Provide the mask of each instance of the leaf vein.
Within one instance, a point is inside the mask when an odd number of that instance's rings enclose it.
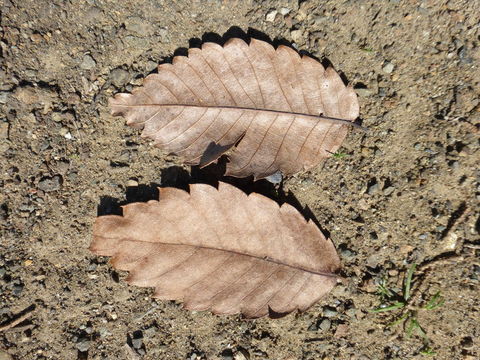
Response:
[[[272,162],[264,172],[264,174],[268,174],[268,170],[276,163],[278,156],[286,138],[289,132],[291,127],[295,121],[296,120],[296,116],[295,115],[293,119],[290,123],[287,129],[284,133],[280,145],[276,151],[274,158]]]
[[[224,58],[225,62],[228,66],[230,71],[233,75],[233,76],[248,98],[254,106],[257,106],[245,89],[241,83],[238,79],[229,62],[227,57],[224,54],[224,52],[219,52],[222,56]]]
[[[247,167],[248,166],[249,166],[252,160],[257,153],[259,149],[263,143],[271,127],[278,117],[279,115],[277,114],[273,120],[269,125],[261,141],[246,164],[240,168],[238,168],[234,171],[238,172],[241,171]]]
[[[200,122],[208,111],[209,109],[207,108],[203,113],[203,114],[196,119],[188,128],[181,132],[176,136],[172,139],[165,143],[161,144],[157,144],[156,146],[160,147],[164,147],[168,145],[177,139],[182,135],[189,130],[199,122]],[[173,120],[169,122],[170,124]]]
[[[270,301],[280,293],[280,291],[284,289],[297,274],[295,271],[294,274],[289,278],[287,280],[282,286],[278,287],[276,291],[270,296],[266,302],[260,306],[256,312],[252,314],[253,316],[259,312],[264,306],[268,305]]]
[[[238,105],[234,97],[227,88],[224,83],[215,70],[214,67],[212,67],[205,57],[204,57],[202,52],[199,52],[200,57],[201,57],[214,74],[217,78],[220,83],[226,91],[230,97],[233,102],[237,105]]]
[[[265,105],[265,101],[261,87],[258,77],[252,62],[248,54],[245,53],[243,49],[240,49],[240,50],[245,56],[246,57],[254,75],[256,82],[255,80],[255,85],[256,83],[259,90],[260,96],[262,100],[262,107],[266,106]]]

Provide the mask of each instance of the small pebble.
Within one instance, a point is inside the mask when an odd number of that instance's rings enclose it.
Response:
[[[395,190],[396,189],[392,186],[390,186],[388,187],[383,190],[383,194],[386,196],[388,196],[392,194]]]
[[[465,46],[462,46],[458,53],[459,58],[462,63],[469,64],[473,63],[473,59],[469,56],[469,53]]]
[[[140,356],[144,356],[146,353],[144,349],[142,348],[141,348],[137,350],[137,352]]]
[[[90,346],[90,340],[89,340],[85,338],[80,338],[75,346],[80,352],[86,352],[89,350]]]
[[[99,334],[101,338],[104,338],[112,334],[111,333],[107,328],[100,328],[99,330]]]
[[[349,308],[346,312],[346,315],[350,317],[355,317],[356,313],[357,313],[357,309],[353,308],[350,309]]]
[[[331,325],[331,321],[327,319],[323,319],[325,320],[322,320],[319,326],[319,328],[323,331],[328,331],[330,329]]]
[[[65,137],[66,134],[69,133],[69,129],[67,127],[63,127],[58,131],[60,132],[58,132],[60,136]]]
[[[96,61],[88,54],[84,56],[81,65],[80,63],[80,68],[85,70],[89,70],[94,68],[96,65]]]
[[[388,271],[389,276],[394,277],[396,277],[398,274],[399,273],[398,270],[394,269]]]
[[[367,203],[365,199],[362,198],[358,203],[359,210],[360,209],[365,211],[368,210],[370,207],[368,203]]]
[[[365,88],[356,88],[355,91],[359,97],[368,97],[372,95],[373,95],[373,91],[369,89]]]
[[[0,92],[0,104],[4,104],[6,103],[8,98],[9,92]]]
[[[454,169],[452,170],[457,170],[459,167],[459,163],[458,161],[454,161],[449,164],[450,168]]]
[[[141,338],[135,338],[133,339],[132,340],[132,344],[135,349],[140,349],[142,347],[143,343],[143,339]]]
[[[234,360],[248,360],[250,359],[250,355],[248,351],[246,349],[242,348],[238,348],[237,351],[234,356]]]
[[[277,10],[274,10],[267,13],[266,17],[266,21],[268,22],[272,22],[272,24],[275,20],[277,13],[278,13]]]
[[[127,181],[127,187],[137,187],[139,185],[137,181],[132,179],[131,179]]]
[[[445,251],[454,251],[457,245],[458,236],[456,233],[452,232],[451,234],[444,239],[443,243],[443,247]]]
[[[379,257],[378,253],[373,253],[373,254],[369,256],[366,260],[366,263],[368,267],[374,268],[378,266],[378,264],[383,260]]]
[[[326,306],[328,307],[324,307],[323,312],[323,316],[330,318],[333,317],[337,316],[338,313],[335,308]]]
[[[62,177],[59,175],[55,175],[57,176],[43,178],[38,184],[38,189],[39,189],[45,192],[49,192],[59,190],[61,186],[62,182]]]
[[[341,252],[340,253],[342,257],[346,258],[350,258],[355,256],[354,252],[350,251],[352,250],[347,249],[343,249],[339,251]]]
[[[22,284],[17,284],[13,286],[13,294],[18,296],[19,295],[21,294],[24,288],[24,285]]]
[[[339,324],[336,329],[335,332],[334,337],[339,338],[344,337],[348,334],[349,330],[349,326],[346,324]]]
[[[293,41],[294,42],[298,44],[303,42],[303,31],[301,30],[292,30],[290,34]]]
[[[392,73],[394,69],[395,65],[389,62],[386,62],[382,68],[383,72],[387,73],[388,74]]]
[[[9,135],[9,124],[8,122],[0,121],[0,139],[7,139]]]
[[[281,171],[278,171],[273,174],[265,178],[265,180],[269,181],[271,183],[276,185],[281,183],[283,179],[283,175]]]
[[[132,335],[132,344],[134,348],[138,350],[138,349],[142,348],[143,342],[143,335],[142,331],[134,331]]]
[[[23,204],[19,206],[18,209],[23,212],[33,212],[35,210],[35,206],[30,204]]]
[[[373,195],[378,193],[380,189],[379,185],[380,184],[376,183],[372,185],[368,188],[367,192],[369,195]]]
[[[130,80],[130,76],[129,72],[123,69],[118,68],[111,71],[110,75],[110,79],[111,79],[113,85],[117,87],[120,87],[126,84]]]
[[[51,119],[55,122],[61,122],[63,118],[62,113],[58,112],[53,112],[51,116]]]
[[[283,7],[279,9],[279,13],[283,16],[285,16],[289,14],[291,10],[285,7]]]
[[[168,33],[168,29],[164,28],[159,28],[157,32],[158,39],[159,38],[161,43],[168,43],[169,41]]]
[[[25,260],[24,265],[25,266],[27,267],[32,265],[33,263],[33,261],[29,259],[27,260]]]
[[[135,35],[142,37],[151,36],[154,32],[154,28],[146,19],[136,16],[126,18],[125,25],[126,30]]]

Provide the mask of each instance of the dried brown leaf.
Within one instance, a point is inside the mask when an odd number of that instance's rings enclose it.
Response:
[[[346,87],[338,74],[331,68],[325,69],[318,61],[306,56],[301,56],[290,47],[280,46],[275,50],[269,43],[252,39],[249,45],[240,39],[235,38],[228,41],[224,47],[214,43],[204,43],[201,49],[195,48],[189,49],[188,57],[180,56],[175,57],[172,64],[163,64],[158,67],[158,73],[147,76],[142,87],[136,89],[130,94],[120,93],[110,100],[112,114],[125,116],[128,125],[144,130],[141,136],[153,139],[155,146],[184,158],[188,164],[203,166],[215,161],[233,147],[227,167],[227,176],[246,177],[252,175],[257,179],[266,177],[279,171],[287,175],[315,166],[338,149],[346,136],[348,128],[359,115],[359,107],[357,97],[352,87]]]
[[[232,314],[240,312],[249,318],[261,317],[269,313],[269,309],[281,313],[307,309],[335,285],[340,262],[332,242],[326,238],[312,221],[307,222],[295,208],[287,204],[280,206],[274,201],[255,193],[247,195],[238,189],[225,183],[220,183],[218,190],[206,184],[195,184],[190,186],[190,193],[174,188],[160,188],[160,201],[129,204],[123,208],[123,216],[110,215],[97,218],[94,227],[94,236],[90,250],[99,255],[112,256],[112,264],[117,269],[129,271],[128,282],[135,285],[155,288],[154,296],[163,299],[183,301],[186,308],[193,310],[208,310],[220,314]]]

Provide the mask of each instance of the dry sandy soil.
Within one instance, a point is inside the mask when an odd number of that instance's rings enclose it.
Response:
[[[480,112],[480,2],[464,0],[436,1],[245,1],[79,0],[63,1],[3,0],[1,19],[0,120],[0,228],[0,326],[0,359],[377,359],[478,359],[480,355],[479,277],[479,201],[480,197],[479,144]],[[138,131],[125,127],[123,119],[110,116],[106,101],[115,92],[131,90],[161,62],[207,40],[219,42],[245,35],[289,44],[331,64],[356,87],[361,105],[361,120],[368,132],[351,131],[343,146],[344,158],[329,158],[323,166],[286,179],[276,193],[264,181],[240,186],[263,192],[277,200],[290,202],[316,221],[328,233],[339,251],[347,281],[309,310],[277,319],[244,320],[239,316],[217,316],[207,312],[187,312],[179,303],[150,299],[153,290],[126,285],[124,273],[113,270],[106,258],[94,256],[88,250],[96,214],[117,211],[119,202],[142,201],[155,197],[155,185],[184,187],[193,182],[211,182],[216,169],[192,170],[141,140]],[[409,337],[402,325],[386,327],[401,311],[376,314],[368,312],[383,302],[377,292],[380,283],[401,292],[403,278],[410,264],[417,263],[412,306],[423,307],[438,290],[446,302],[434,311],[419,310],[417,317],[429,340],[428,345],[416,331]]]

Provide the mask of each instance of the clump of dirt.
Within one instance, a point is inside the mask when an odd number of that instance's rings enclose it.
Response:
[[[44,2],[4,0],[1,19],[0,120],[1,175],[0,222],[2,237],[0,244],[0,325],[0,358],[11,359],[299,359],[397,359],[420,358],[431,349],[438,359],[477,359],[480,328],[478,320],[480,201],[479,142],[480,47],[479,40],[480,5],[474,1],[345,2],[287,1],[121,1]],[[114,92],[131,90],[160,63],[207,39],[220,42],[242,31],[259,38],[271,37],[276,44],[285,42],[331,64],[353,84],[361,100],[361,118],[369,133],[351,132],[342,149],[343,157],[333,157],[316,169],[284,180],[283,191],[294,195],[286,199],[312,216],[329,235],[342,257],[346,281],[309,311],[280,318],[246,321],[238,316],[217,316],[204,312],[187,312],[176,302],[151,300],[151,290],[126,286],[124,273],[116,273],[104,258],[93,256],[88,250],[97,209],[107,213],[117,210],[117,202],[152,199],[156,184],[185,187],[189,181],[202,181],[203,172],[178,165],[176,158],[163,154],[141,139],[137,131],[127,128],[121,119],[110,117],[106,101]],[[418,320],[428,335],[428,348],[418,334],[408,337],[402,326],[386,327],[396,313],[373,314],[368,311],[380,305],[379,283],[400,292],[405,273],[411,263],[419,264],[412,295],[419,307],[440,290],[446,304],[432,311],[418,311]]]

